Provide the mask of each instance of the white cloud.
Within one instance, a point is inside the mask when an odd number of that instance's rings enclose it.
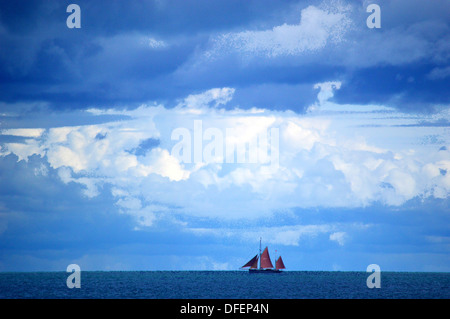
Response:
[[[429,79],[435,80],[438,80],[446,78],[450,76],[450,66],[443,68],[435,68],[432,70],[430,72],[427,76]]]
[[[339,90],[341,86],[342,83],[338,81],[330,81],[328,82],[318,83],[314,85],[315,90],[316,89],[320,89],[319,93],[318,94],[318,100],[319,104],[322,104],[332,97],[334,96],[334,90]]]
[[[45,129],[27,128],[22,128],[20,129],[3,129],[1,132],[2,135],[8,135],[24,137],[38,138],[39,137],[44,133]]]
[[[172,181],[178,181],[183,180],[189,178],[190,172],[184,169],[176,157],[172,156],[167,150],[159,148],[155,148],[148,152],[144,158],[140,160],[141,165],[137,165],[136,171],[142,176],[146,176],[152,173],[158,174],[164,177],[168,177]]]
[[[135,216],[140,226],[151,226],[168,211],[162,208],[172,207],[178,214],[225,219],[252,219],[270,215],[279,210],[285,211],[300,207],[360,207],[379,202],[389,205],[400,205],[415,197],[447,198],[450,192],[450,143],[444,129],[438,126],[420,126],[420,122],[447,119],[449,115],[446,111],[434,116],[401,114],[387,107],[374,105],[339,105],[328,100],[341,85],[339,81],[317,83],[318,100],[307,114],[299,115],[290,111],[280,112],[261,109],[243,110],[236,108],[228,111],[220,106],[232,103],[233,88],[212,89],[200,94],[190,95],[174,108],[166,108],[161,105],[145,105],[133,110],[88,110],[91,115],[116,114],[126,115],[128,119],[101,124],[51,128],[44,132],[39,128],[23,131],[11,131],[17,134],[25,134],[28,138],[22,143],[3,143],[2,156],[14,153],[22,161],[35,154],[47,159],[51,168],[57,169],[59,178],[65,183],[79,183],[85,196],[96,197],[106,183],[110,186],[117,205],[125,213]],[[171,140],[171,133],[176,128],[184,128],[191,133],[191,143],[194,139],[194,123],[197,119],[202,121],[203,134],[208,128],[215,128],[229,140],[235,137],[237,145],[246,145],[259,134],[276,127],[279,131],[279,165],[262,162],[252,163],[224,162],[185,163],[170,153],[176,142]],[[322,229],[295,228],[281,230],[272,237],[279,242],[294,244],[308,231],[314,232]],[[143,142],[149,139],[159,141],[154,146],[137,152]],[[443,144],[423,143],[425,136],[438,136]],[[229,127],[240,133],[237,137],[226,134]],[[340,241],[339,234],[330,239]],[[211,142],[204,140],[202,148]]]
[[[330,240],[335,241],[341,246],[343,246],[344,245],[347,238],[347,234],[344,232],[333,232],[335,233],[331,233],[329,237]]]
[[[200,108],[207,106],[211,103],[214,107],[218,107],[218,106],[227,104],[232,98],[236,89],[226,87],[224,88],[216,88],[208,90],[199,94],[192,94],[185,98],[178,106],[186,106],[193,109]]]
[[[383,27],[374,32],[369,32],[365,22],[368,16],[360,2],[332,0],[324,0],[321,4],[305,7],[298,13],[300,18],[298,23],[276,25],[269,29],[261,30],[251,30],[223,33],[211,39],[210,48],[205,51],[196,64],[196,69],[211,61],[232,59],[233,63],[238,62],[259,64],[263,57],[265,65],[303,65],[308,66],[318,64],[322,65],[350,67],[367,67],[383,65],[403,65],[426,59],[437,62],[441,64],[446,62],[448,57],[448,41],[449,28],[443,19],[421,19],[415,22],[398,20],[388,28]],[[428,75],[428,79],[436,80],[448,77],[449,73],[449,67],[434,68]],[[399,10],[398,6],[385,3],[382,10],[395,12]],[[280,59],[288,56],[301,56],[301,59]],[[414,81],[414,77],[409,77],[406,81]],[[439,34],[439,39],[434,38]]]
[[[285,226],[261,227],[254,229],[247,229],[215,228],[188,228],[185,230],[200,236],[230,237],[234,237],[239,239],[244,242],[250,242],[255,241],[263,236],[265,244],[283,245],[290,246],[298,246],[303,239],[319,236],[319,234],[328,233],[337,227],[334,225],[328,225],[325,224],[321,225],[299,225]]]
[[[273,57],[281,55],[297,55],[303,52],[312,52],[324,48],[328,42],[338,43],[343,40],[345,34],[351,23],[348,13],[349,7],[337,4],[336,6],[331,6],[319,8],[314,6],[309,6],[301,11],[301,15],[299,24],[290,25],[286,24],[275,26],[272,30],[256,31],[247,31],[235,33],[229,33],[223,34],[214,40],[214,48],[205,55],[209,56],[214,56],[228,50],[234,50],[242,54],[252,53],[252,55],[261,54]]]
[[[44,150],[37,140],[33,139],[28,139],[23,143],[6,143],[5,146],[1,147],[0,152],[0,156],[5,156],[9,154],[13,154],[17,155],[19,160],[28,160],[28,157],[34,154],[38,154],[40,155],[44,154]]]
[[[147,41],[148,46],[154,49],[159,48],[163,48],[167,47],[167,43],[161,40],[157,40],[153,38],[148,38]]]
[[[135,198],[131,198],[127,197],[129,198],[120,198],[115,204],[123,208],[128,209],[138,210],[142,208],[141,202],[139,199]]]
[[[186,231],[194,234],[198,236],[210,236],[222,238],[235,238],[243,242],[257,242],[261,236],[264,240],[264,243],[270,245],[299,246],[303,242],[322,235],[326,235],[331,241],[336,241],[341,247],[345,244],[349,237],[347,231],[364,231],[373,225],[367,224],[360,224],[356,223],[340,224],[335,223],[331,224],[321,224],[299,225],[265,227],[249,228],[242,229],[238,228],[186,228]]]

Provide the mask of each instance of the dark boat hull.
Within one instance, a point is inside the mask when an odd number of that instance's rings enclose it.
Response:
[[[273,269],[249,269],[249,273],[279,273],[283,272],[281,270]]]

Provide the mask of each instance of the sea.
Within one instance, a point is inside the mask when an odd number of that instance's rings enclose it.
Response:
[[[0,299],[146,299],[450,299],[450,273],[404,272],[380,272],[380,288],[368,288],[367,279],[370,273],[364,272],[330,271],[285,271],[281,273],[249,273],[245,271],[81,271],[80,276],[80,288],[68,288],[67,280],[71,273],[63,272],[0,272]]]

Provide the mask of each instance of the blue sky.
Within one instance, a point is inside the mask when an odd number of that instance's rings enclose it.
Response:
[[[369,264],[379,264],[382,271],[450,271],[450,90],[450,6],[448,1],[231,1],[75,1],[81,8],[81,29],[69,29],[66,25],[68,1],[0,1],[0,271],[64,270],[74,262],[84,270],[235,270],[257,254],[260,236],[272,255],[281,254],[288,270],[365,270]],[[202,148],[213,145],[206,132],[219,132],[225,149],[229,142],[250,147],[252,141],[271,131],[265,145],[279,156],[275,162],[225,162],[216,151],[210,160],[185,162],[174,150],[179,141],[173,132],[189,132],[192,157],[196,151],[196,123],[202,123]],[[381,8],[381,29],[369,29],[366,24],[368,4],[377,3]]]

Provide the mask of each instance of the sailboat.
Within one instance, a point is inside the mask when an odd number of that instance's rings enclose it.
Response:
[[[281,255],[275,262],[275,269],[269,255],[268,248],[267,246],[261,254],[261,237],[260,240],[260,252],[244,265],[240,268],[245,268],[249,267],[249,273],[280,273],[281,269],[285,269],[285,266],[281,257]],[[260,261],[259,266],[258,265],[258,260]]]

